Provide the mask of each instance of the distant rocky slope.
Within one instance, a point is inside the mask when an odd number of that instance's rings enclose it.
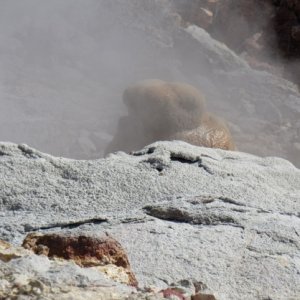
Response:
[[[263,156],[277,156],[285,158],[300,167],[300,95],[296,86],[273,73],[251,68],[239,48],[234,45],[240,41],[244,45],[244,39],[259,31],[260,22],[252,22],[246,35],[239,24],[258,16],[263,21],[270,16],[264,6],[269,1],[210,1],[184,1],[187,9],[192,2],[209,10],[203,3],[210,3],[211,7],[222,2],[219,21],[228,20],[227,13],[238,13],[240,21],[231,25],[220,23],[218,28],[224,30],[217,33],[209,28],[205,30],[193,25],[197,21],[191,20],[183,25],[168,0],[125,0],[49,1],[45,3],[28,0],[24,2],[13,1],[7,2],[1,11],[1,27],[0,43],[2,51],[0,59],[0,93],[2,108],[0,134],[2,140],[29,144],[45,152],[72,158],[83,159],[100,158],[115,134],[118,120],[127,113],[121,103],[122,93],[131,84],[141,80],[155,78],[167,81],[186,82],[201,90],[207,99],[208,110],[230,122],[229,126],[239,150]],[[237,52],[235,53],[216,39],[225,42]],[[228,35],[235,39],[234,43],[228,43]],[[54,10],[56,18],[48,18]],[[282,3],[291,3],[296,1],[275,1]],[[255,39],[249,47],[255,48]],[[240,12],[250,13],[249,18]],[[223,34],[226,29],[228,34]]]
[[[197,289],[202,295],[190,299],[246,300],[259,299],[300,299],[300,170],[284,159],[273,157],[263,158],[244,153],[197,147],[183,142],[158,142],[130,155],[122,152],[111,154],[106,158],[90,161],[80,161],[50,156],[25,145],[0,143],[0,239],[20,246],[26,235],[32,233],[23,245],[39,254],[45,254],[50,257],[59,256],[73,258],[78,265],[31,254],[12,254],[15,250],[3,242],[0,246],[0,295],[5,295],[14,286],[14,292],[27,297],[47,295],[57,299],[59,295],[90,299],[98,292],[99,299],[125,299],[111,294],[128,295],[133,292],[143,294],[131,299],[144,299],[145,293],[151,292],[154,300],[170,295],[170,287],[179,286],[178,299],[183,299],[184,291],[189,295],[194,295]],[[140,290],[104,278],[98,270],[82,268],[97,265],[102,253],[107,256],[107,262],[127,261],[118,243],[124,248]],[[118,241],[114,247],[112,241],[103,243],[104,253],[95,241],[102,235]],[[77,246],[80,240],[90,256],[78,256]],[[106,272],[123,277],[124,270],[106,267]],[[89,236],[93,238],[61,238],[56,235],[71,236]],[[67,252],[61,252],[56,245],[68,248]],[[106,245],[111,245],[115,250],[109,253]],[[40,239],[40,234],[55,235]],[[128,268],[128,263],[120,263],[122,267]]]
[[[170,0],[173,4],[176,11],[182,16],[184,23],[189,23],[197,25],[208,31],[215,38],[223,42],[232,49],[238,53],[243,55],[254,68],[265,70],[281,75],[292,80],[300,85],[299,77],[300,39],[300,2],[297,0],[269,0],[265,1],[255,0],[193,0],[189,1],[181,0]]]

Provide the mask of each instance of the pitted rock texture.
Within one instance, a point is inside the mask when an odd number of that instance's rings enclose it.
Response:
[[[46,234],[61,232],[82,235],[92,235],[98,232],[106,232],[120,242],[127,254],[133,271],[141,287],[154,286],[161,290],[169,287],[173,283],[187,279],[204,283],[212,293],[200,289],[199,293],[212,294],[219,300],[246,299],[298,299],[300,294],[300,246],[299,242],[300,228],[300,170],[284,159],[273,157],[259,157],[244,153],[197,147],[183,142],[157,142],[129,155],[122,152],[110,155],[106,158],[93,161],[78,161],[50,156],[24,145],[2,143],[0,148],[3,154],[0,158],[0,235],[3,239],[19,245],[30,231]]]
[[[124,273],[125,280],[122,280],[122,283],[126,283],[133,286],[137,286],[137,282],[135,277],[130,268],[130,265],[126,253],[118,242],[112,238],[106,236],[97,238],[89,236],[80,235],[76,236],[57,234],[48,234],[32,233],[27,235],[23,242],[22,246],[26,249],[32,250],[36,254],[48,256],[50,258],[60,258],[73,261],[78,265],[82,267],[92,267],[110,265],[114,265],[120,269],[120,274]],[[99,268],[104,271],[105,271],[105,268]],[[110,274],[107,269],[108,276]]]

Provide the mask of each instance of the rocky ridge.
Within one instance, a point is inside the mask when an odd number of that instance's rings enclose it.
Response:
[[[231,0],[195,0],[187,2],[183,0],[171,0],[175,9],[182,18],[183,25],[194,24],[203,28],[209,32],[216,39],[223,42],[229,47],[237,53],[242,54],[249,64],[256,69],[264,70],[287,78],[299,84],[299,71],[300,43],[300,3],[296,0],[269,0],[265,1],[249,0],[243,0],[239,1]]]
[[[159,290],[169,289],[172,284],[184,286],[184,280],[204,285],[216,299],[298,299],[300,294],[299,236],[300,232],[300,171],[288,161],[273,157],[263,158],[244,153],[196,147],[183,142],[158,142],[130,155],[121,152],[109,155],[106,159],[90,161],[78,161],[50,156],[27,146],[5,143],[1,144],[0,170],[1,178],[0,199],[1,215],[0,238],[19,246],[27,234],[37,232],[44,234],[59,234],[93,235],[105,232],[120,243],[126,251],[133,271],[142,290],[154,286]],[[10,275],[18,264],[28,265],[27,258],[17,259],[2,264]],[[37,258],[40,265],[49,264],[48,259],[42,256]],[[92,283],[87,278],[86,287]],[[186,288],[192,284],[185,283]]]

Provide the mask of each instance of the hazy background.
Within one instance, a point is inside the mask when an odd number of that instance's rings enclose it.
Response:
[[[159,36],[159,32],[151,32],[151,27],[156,22],[160,22],[163,11],[154,11],[140,6],[139,1],[97,0],[0,0],[0,90],[1,112],[0,140],[27,144],[52,154],[78,158],[100,157],[105,146],[112,137],[119,116],[126,113],[121,102],[121,94],[125,87],[134,81],[152,76],[156,77],[168,70],[168,61],[158,58],[163,56],[161,49],[169,43],[167,36]],[[147,31],[148,35],[140,34]]]
[[[203,91],[208,100],[208,107],[228,120],[237,139],[237,146],[241,150],[262,155],[278,155],[294,160],[300,158],[299,152],[293,148],[291,157],[288,149],[300,133],[300,123],[290,136],[284,133],[284,139],[275,131],[282,129],[291,112],[297,121],[299,114],[292,107],[285,115],[277,105],[283,98],[275,97],[282,89],[271,91],[270,82],[258,89],[257,85],[263,83],[265,75],[257,75],[228,69],[225,64],[218,73],[210,67],[214,62],[214,58],[207,60],[207,53],[203,56],[196,43],[181,38],[175,39],[178,28],[175,24],[177,19],[169,16],[169,5],[167,0],[0,0],[0,140],[27,144],[40,150],[54,155],[82,159],[101,158],[105,148],[115,133],[119,117],[127,112],[122,102],[122,92],[130,83],[149,78],[187,82],[194,85]],[[256,138],[263,128],[265,132],[260,141]],[[291,94],[291,101],[295,102],[298,96]],[[271,132],[275,132],[275,138],[269,136]],[[273,128],[269,126],[272,122],[277,125]],[[284,97],[285,105],[289,102]],[[265,148],[260,147],[267,144]]]

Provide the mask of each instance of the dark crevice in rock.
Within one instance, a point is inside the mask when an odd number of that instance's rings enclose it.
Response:
[[[120,223],[126,224],[130,224],[128,223],[132,224],[141,223],[145,223],[149,220],[146,220],[146,218],[128,218],[121,220]]]
[[[199,157],[191,158],[193,157],[188,158],[183,155],[172,153],[170,155],[170,160],[172,161],[176,161],[182,163],[192,164],[196,163],[200,160]]]
[[[5,151],[0,150],[0,156],[12,156],[10,155],[9,154],[4,152]]]
[[[208,174],[213,175],[215,174],[210,170],[209,166],[208,168],[205,164],[204,165],[202,159],[199,159],[198,161],[198,165],[199,167],[204,169],[204,172],[205,170]]]
[[[149,163],[151,167],[159,172],[159,173],[163,171],[167,166],[158,159],[156,158],[151,157],[153,158],[150,158],[143,162]]]
[[[271,239],[275,242],[277,242],[285,244],[290,244],[294,245],[297,249],[300,249],[300,243],[297,241],[291,238],[286,237],[282,236],[277,233],[274,232],[274,233],[263,231],[255,230],[258,235],[264,235]]]
[[[156,165],[155,168],[158,172],[162,172],[164,170],[164,166],[162,165]]]
[[[49,162],[54,168],[59,170],[63,170],[63,168],[56,163],[55,162],[53,159],[50,159]]]
[[[192,157],[193,156],[187,157],[183,154],[177,153],[170,153],[170,161],[173,162],[179,162],[183,164],[185,164],[194,165],[204,169],[208,174],[213,175],[215,174],[210,170],[210,168],[204,164],[202,159],[198,156]],[[144,161],[142,161],[148,163],[155,169],[160,173],[161,172],[167,167],[169,166],[164,163],[163,163],[161,159],[156,157],[151,157]],[[155,151],[155,147],[150,147],[147,152],[139,152],[133,153],[133,155],[138,156],[146,154],[151,154]],[[215,160],[215,159],[209,156],[207,157],[209,157]]]
[[[264,214],[273,213],[271,211],[263,209],[259,209],[258,208],[257,213],[261,214],[259,213],[266,213]]]
[[[245,229],[242,225],[231,216],[223,214],[223,215],[208,211],[202,212],[195,214],[185,210],[173,207],[169,207],[153,206],[150,205],[143,208],[146,214],[164,220],[176,222],[181,223],[188,223],[194,225],[228,225],[238,227]]]
[[[232,208],[231,211],[241,213],[246,213],[250,211],[246,209],[242,209]]]
[[[220,201],[225,203],[232,204],[238,206],[242,206],[246,207],[246,205],[230,198],[226,197],[222,197],[210,195],[198,195],[200,196],[195,196],[191,199],[185,200],[188,202],[194,205],[201,204],[208,204],[216,201]]]
[[[222,158],[222,160],[237,160],[237,158],[233,157],[226,157]]]
[[[142,151],[134,152],[129,153],[134,156],[141,156],[146,155],[153,154],[156,148],[157,147],[151,147],[149,148],[148,148],[146,152]]]
[[[205,154],[201,154],[201,157],[204,157],[209,158],[216,161],[219,161],[219,159],[217,159],[209,155]]]
[[[289,216],[300,218],[300,213],[285,212],[275,212],[277,213],[281,214],[280,215],[288,216],[291,217]],[[272,213],[275,213],[273,211],[269,211]]]
[[[164,220],[174,221],[177,222],[192,223],[193,221],[193,217],[191,217],[189,213],[178,208],[172,207],[168,207],[164,208],[155,206],[147,206],[143,208],[146,213],[147,214],[154,217]]]
[[[183,163],[189,164],[193,164],[197,162],[197,160],[193,161],[182,157],[175,157],[171,156],[170,159],[171,157],[171,161]]]
[[[82,221],[66,222],[59,222],[47,225],[39,226],[33,226],[29,224],[26,224],[24,227],[24,231],[26,232],[42,230],[46,230],[54,228],[67,229],[73,229],[85,224],[100,224],[108,221],[107,219],[103,218],[90,218],[92,219],[80,220]]]
[[[260,255],[262,254],[261,251],[261,249],[258,249],[252,246],[246,246],[246,249],[251,252],[253,252]],[[263,254],[265,255],[267,254],[271,256],[277,255],[279,256],[283,255],[283,253],[281,252],[276,251],[272,252],[274,251],[270,252],[272,251],[266,251],[268,252]],[[289,255],[288,253],[284,253],[284,256],[285,255]]]
[[[285,252],[277,251],[275,250],[277,249],[268,250],[264,252],[264,254],[263,255],[261,249],[257,249],[257,248],[250,245],[249,245],[245,247],[247,250],[256,254],[261,255],[267,256],[267,255],[274,258],[274,256],[287,256],[292,257],[291,254]]]
[[[266,213],[270,213],[270,211],[264,211],[266,210],[258,211],[256,207],[252,207],[227,197],[222,197],[210,195],[201,195],[199,196],[195,196],[191,199],[188,199],[185,201],[193,205],[205,205],[210,204],[216,201],[220,201],[224,203],[233,205],[234,206],[238,206],[236,207],[238,208],[229,206],[228,209],[229,209],[234,212],[245,213],[249,212],[251,209],[255,209],[258,213],[262,212]],[[239,208],[241,207],[246,207],[244,208]]]
[[[244,230],[244,226],[243,226],[237,221],[232,217],[228,215],[221,215],[215,214],[209,213],[211,214],[205,214],[196,216],[193,221],[193,224],[198,225],[226,225],[243,228]]]
[[[194,199],[190,199],[186,201],[194,205],[204,204],[208,204],[213,202],[218,198],[211,196],[202,195],[200,196],[196,196],[192,198]]]
[[[271,210],[259,209],[258,208],[257,213],[272,214],[278,214],[282,216],[293,217],[300,218],[300,214],[299,213],[285,212],[275,211]]]
[[[62,178],[65,179],[77,181],[79,180],[79,176],[78,176],[77,172],[70,172],[70,170],[65,169],[64,171],[63,169]]]
[[[245,206],[243,207],[247,206],[244,204],[229,198],[225,197],[220,197],[217,199],[225,203],[233,204],[239,206]]]
[[[203,162],[203,160],[199,157],[198,156],[194,158],[190,157],[191,158],[187,158],[181,155],[176,155],[178,154],[171,153],[170,157],[171,161],[176,161],[181,163],[194,164],[198,164],[198,167],[203,168],[208,174],[213,175],[213,173],[210,169],[210,168],[206,166]]]
[[[19,147],[18,148],[22,153],[25,157],[33,159],[41,158],[41,156],[36,152],[32,149],[27,146],[28,145],[21,144],[17,146]]]

